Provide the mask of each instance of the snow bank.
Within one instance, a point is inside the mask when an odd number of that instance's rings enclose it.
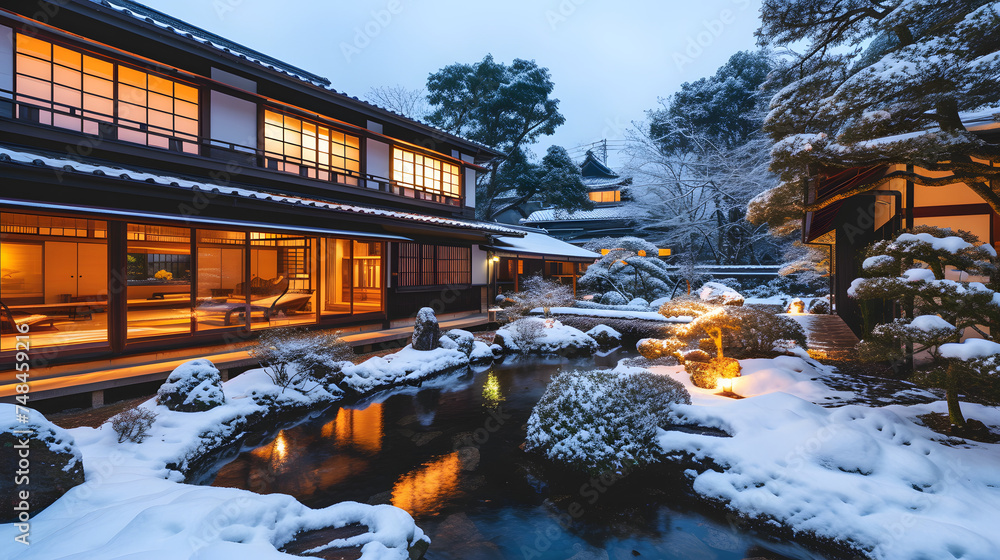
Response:
[[[817,380],[820,372],[803,360],[783,356],[772,360],[742,360],[745,375],[734,380],[733,391],[749,398],[734,401],[690,386],[693,404],[674,406],[674,422],[716,427],[732,435],[728,438],[677,431],[659,431],[658,441],[664,451],[673,456],[689,456],[702,463],[709,459],[723,468],[719,471],[706,467],[687,471],[696,492],[765,523],[772,519],[798,533],[832,539],[875,558],[889,560],[935,559],[994,560],[1000,550],[1000,534],[995,529],[1000,519],[1000,445],[972,443],[955,446],[921,424],[917,417],[932,412],[946,412],[946,403],[940,401],[927,405],[872,407],[854,405],[826,409],[813,402],[830,398],[832,392]],[[1000,411],[994,408],[965,404],[967,414],[993,426],[1000,425]],[[656,368],[683,382],[678,368]]]
[[[375,506],[346,502],[313,511],[289,496],[280,494],[260,495],[237,489],[194,486],[144,477],[116,475],[113,479],[90,481],[73,489],[57,502],[32,519],[31,546],[11,548],[9,560],[69,560],[84,559],[123,560],[137,558],[145,560],[175,560],[181,558],[196,560],[238,560],[289,559],[298,557],[278,552],[277,548],[291,541],[297,532],[360,523],[371,530],[356,537],[333,542],[333,546],[362,546],[363,559],[408,559],[408,546],[426,538],[406,512],[391,506]],[[12,543],[15,530],[13,525],[0,526],[0,536]]]
[[[428,351],[414,350],[410,344],[400,351],[384,357],[374,357],[360,364],[347,366],[342,369],[344,376],[344,385],[363,394],[384,385],[413,383],[442,372],[468,365],[469,359],[464,352],[455,348],[436,348]]]

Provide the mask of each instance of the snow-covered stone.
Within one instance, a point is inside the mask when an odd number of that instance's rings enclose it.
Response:
[[[716,282],[706,282],[701,288],[698,293],[700,299],[709,304],[739,306],[744,304],[744,297],[737,291],[723,284]]]
[[[208,410],[223,405],[226,401],[222,386],[220,371],[208,359],[197,359],[183,363],[172,371],[157,392],[157,403],[165,406],[172,411],[185,412],[196,412]]]
[[[469,365],[469,357],[457,347],[450,349],[440,347],[427,351],[417,350],[412,345],[408,345],[400,351],[383,357],[373,357],[361,364],[345,366],[342,370],[344,377],[343,386],[359,393],[365,393],[377,388],[397,384],[415,383],[438,374]]]
[[[470,357],[473,349],[475,339],[473,334],[467,331],[460,329],[453,329],[444,334],[456,343],[459,350],[460,350]]]
[[[600,349],[607,350],[620,346],[622,342],[622,336],[620,332],[606,325],[599,324],[585,333],[596,341]]]
[[[415,350],[428,351],[437,347],[441,334],[436,316],[432,308],[424,307],[419,310],[416,317],[412,339],[412,345]]]

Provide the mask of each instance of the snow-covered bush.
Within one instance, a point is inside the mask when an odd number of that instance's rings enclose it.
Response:
[[[637,297],[628,302],[627,305],[631,307],[640,308],[649,308],[649,303],[645,298]]]
[[[701,288],[698,293],[701,300],[709,304],[717,305],[736,306],[742,306],[745,300],[743,296],[735,290],[723,284],[716,282],[706,282]]]
[[[293,328],[284,328],[263,331],[259,337],[256,345],[250,348],[249,353],[258,360],[261,366],[276,385],[282,389],[307,383],[339,384],[342,378],[341,371],[345,361],[349,360],[353,355],[351,347],[341,339],[338,332],[330,331],[309,331]]]
[[[545,328],[545,320],[537,317],[524,317],[513,322],[502,329],[510,333],[512,341],[518,350],[525,353],[530,352],[538,347],[538,342]]]
[[[603,240],[610,246],[600,248],[610,250],[587,269],[586,273],[578,280],[578,286],[593,293],[600,293],[607,297],[612,292],[622,296],[622,302],[609,304],[622,305],[635,298],[652,300],[670,293],[670,281],[667,265],[658,256],[658,248],[651,243],[635,237],[621,237],[623,238]],[[602,298],[601,303],[608,303]]]
[[[609,306],[620,306],[627,305],[626,297],[616,291],[608,291],[601,296],[600,301],[601,304]]]
[[[681,360],[682,364],[686,365],[692,362],[709,362],[713,357],[706,351],[699,349],[693,349],[695,350],[681,351],[678,354]]]
[[[518,292],[507,295],[508,306],[504,308],[501,319],[506,322],[514,321],[526,315],[533,309],[542,308],[544,317],[551,317],[551,307],[570,307],[574,305],[575,301],[572,287],[562,284],[555,280],[546,279],[538,274],[521,280]]]
[[[830,299],[828,295],[827,297],[813,299],[809,306],[808,311],[811,314],[828,314],[831,312],[830,305]]]
[[[533,410],[528,422],[526,449],[539,452],[550,459],[593,474],[620,471],[626,468],[651,462],[657,457],[655,438],[656,428],[665,423],[670,408],[677,403],[690,404],[690,396],[682,385],[665,375],[657,375],[641,369],[624,369],[563,372],[554,378]]]
[[[728,314],[741,326],[738,331],[726,331],[725,347],[743,347],[751,357],[763,357],[774,350],[777,343],[784,340],[791,341],[805,349],[806,343],[806,335],[801,325],[796,321],[786,316],[776,315],[764,309],[751,306],[746,306],[728,310]]]
[[[586,332],[587,335],[594,339],[602,350],[608,350],[620,346],[622,342],[622,335],[614,329],[602,324],[594,327]]]
[[[135,408],[125,410],[111,418],[110,423],[112,428],[118,436],[118,443],[122,443],[126,441],[141,443],[148,435],[149,430],[152,426],[155,420],[156,416],[152,411],[140,406]]]
[[[172,371],[157,392],[157,403],[165,406],[172,411],[185,412],[197,412],[209,410],[226,403],[226,399],[223,392],[221,376],[217,368],[208,359],[197,359],[183,363]]]

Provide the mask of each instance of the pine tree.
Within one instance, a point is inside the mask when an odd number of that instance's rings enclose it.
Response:
[[[982,328],[1000,324],[1000,295],[981,282],[968,280],[969,276],[988,279],[997,274],[996,251],[968,232],[922,226],[901,233],[893,240],[876,242],[866,249],[862,267],[865,277],[854,280],[848,294],[861,300],[884,300],[901,302],[905,316],[894,322],[877,325],[870,336],[858,346],[863,357],[898,360],[914,353],[928,351],[932,362],[916,373],[916,380],[946,390],[951,422],[961,428],[965,423],[959,403],[959,394],[965,384],[956,365],[943,362],[938,348],[945,343],[958,343],[967,328],[990,341],[994,330]],[[963,278],[967,280],[953,280],[945,276]]]
[[[586,245],[593,250],[609,249],[608,253],[589,267],[578,283],[581,288],[601,294],[610,292],[620,294],[626,303],[638,297],[650,301],[670,294],[670,279],[667,265],[658,256],[658,249],[655,245],[635,237],[617,238],[603,238],[600,243],[608,246],[599,247],[594,244]]]
[[[962,113],[997,105],[1000,95],[995,79],[1000,73],[1000,4],[975,0],[892,0],[881,2],[826,0],[763,0],[761,26],[757,32],[760,45],[805,47],[772,76],[780,88],[772,99],[765,126],[774,142],[772,169],[780,175],[781,184],[752,201],[749,216],[784,232],[796,228],[803,211],[816,211],[837,200],[874,187],[899,176],[920,185],[941,186],[963,181],[996,211],[1000,211],[1000,195],[991,186],[1000,173],[990,162],[1000,160],[1000,145],[985,141],[964,126]],[[901,163],[900,167],[874,182],[806,206],[803,201],[810,177],[816,173]],[[927,174],[922,169],[943,173]]]

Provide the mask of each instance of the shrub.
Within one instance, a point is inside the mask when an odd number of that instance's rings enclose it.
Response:
[[[718,358],[718,357],[706,362],[692,361],[685,360],[685,370],[690,376],[692,382],[695,386],[706,389],[715,389],[718,385],[718,381],[723,378],[734,378],[740,376],[741,367],[738,360],[730,358]]]
[[[282,389],[310,380],[317,383],[338,384],[342,380],[341,367],[343,362],[353,356],[353,351],[349,345],[340,338],[338,332],[326,331],[309,331],[293,328],[284,328],[264,331],[257,340],[257,344],[249,350],[251,356],[255,357],[272,381]]]
[[[690,404],[690,396],[681,384],[668,377],[641,370],[600,370],[565,372],[554,378],[535,407],[528,422],[526,449],[540,452],[550,459],[595,474],[621,470],[632,465],[650,463],[656,456],[655,428],[665,423],[670,408],[677,403]]]
[[[510,322],[527,315],[532,309],[542,308],[544,316],[548,317],[552,314],[549,310],[553,307],[571,307],[575,302],[572,287],[536,275],[522,280],[519,291],[508,296],[507,301],[509,305],[504,310],[501,318],[505,321]]]
[[[637,350],[643,357],[649,360],[653,360],[668,356],[676,355],[680,348],[684,346],[683,342],[676,338],[665,339],[647,338],[643,338],[637,344]]]
[[[148,436],[148,432],[155,420],[156,416],[152,411],[142,407],[126,410],[114,416],[111,420],[111,427],[118,436],[118,443],[122,443],[126,441],[140,443]]]
[[[707,362],[712,359],[711,355],[707,352],[701,349],[697,349],[680,353],[681,360],[685,365],[690,362]]]
[[[521,352],[528,353],[535,349],[539,346],[539,340],[543,333],[545,326],[544,320],[536,317],[525,317],[515,321],[505,328],[511,333],[512,341]]]
[[[172,411],[185,412],[197,412],[209,410],[226,403],[222,385],[222,380],[218,370],[208,359],[196,359],[184,363],[173,370],[157,391],[157,403],[165,406]]]
[[[729,310],[729,314],[740,327],[738,331],[727,331],[725,338],[725,347],[744,347],[749,354],[765,355],[771,352],[779,341],[785,340],[792,341],[802,347],[806,347],[806,335],[801,325],[795,320],[789,317],[776,315],[763,309],[751,306],[746,306]]]
[[[627,305],[628,303],[626,299],[623,295],[616,291],[608,291],[602,295],[600,303],[604,305],[612,305],[616,306],[621,305]]]
[[[830,301],[828,295],[827,297],[814,299],[811,303],[808,310],[810,314],[830,314]]]

